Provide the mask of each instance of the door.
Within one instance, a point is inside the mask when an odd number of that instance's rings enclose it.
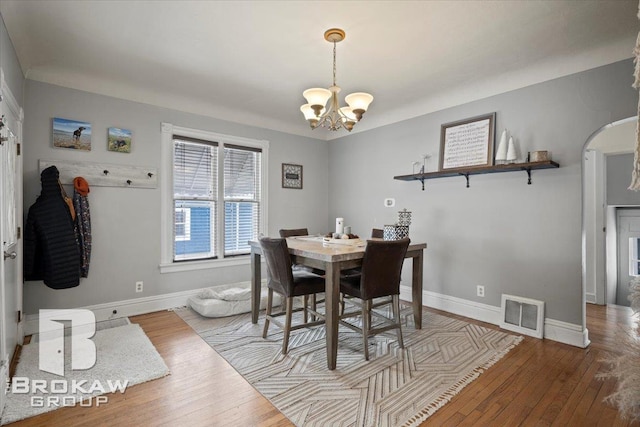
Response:
[[[22,128],[22,112],[5,83],[1,70],[0,71],[0,148],[0,241],[2,245],[3,257],[0,268],[0,384],[5,384],[9,374],[9,364],[17,345],[22,343],[22,332],[20,326],[20,318],[22,307],[22,249],[20,241],[22,222],[22,167],[20,153],[20,140]],[[4,405],[5,391],[3,386],[0,395],[0,410]]]
[[[631,305],[628,299],[629,293],[629,285],[632,280],[640,276],[640,209],[618,209],[617,227],[618,231],[618,279],[616,293],[616,305],[627,306]]]

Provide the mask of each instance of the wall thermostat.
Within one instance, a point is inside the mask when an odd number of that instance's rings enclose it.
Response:
[[[395,199],[391,198],[385,198],[384,201],[384,206],[387,207],[394,207],[395,205]]]

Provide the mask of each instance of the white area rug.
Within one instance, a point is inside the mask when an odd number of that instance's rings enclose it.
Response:
[[[222,356],[249,382],[297,426],[416,426],[448,402],[463,388],[500,359],[524,338],[425,311],[423,313],[423,329],[415,330],[411,308],[406,307],[402,310],[405,350],[398,348],[395,332],[378,335],[370,340],[370,361],[364,361],[361,335],[341,326],[339,334],[337,368],[333,371],[327,370],[324,326],[294,331],[291,335],[288,355],[281,355],[282,333],[274,326],[265,340],[261,337],[264,319],[262,315],[257,326],[251,323],[250,314],[214,319],[205,318],[188,309],[176,311],[208,344]]]
[[[145,382],[168,375],[169,370],[152,343],[138,324],[128,324],[128,325],[99,330],[92,339],[96,346],[96,363],[92,368],[85,370],[71,370],[70,342],[65,339],[65,376],[62,377],[38,370],[39,353],[37,341],[23,346],[14,378],[28,378],[33,386],[33,380],[45,380],[49,390],[53,389],[51,381],[58,381],[58,391],[64,383],[68,384],[69,394],[44,394],[40,390],[35,393],[14,393],[9,389],[5,408],[0,420],[2,425],[60,408],[54,404],[50,404],[49,397],[60,398],[57,402],[68,402],[72,404],[81,400],[87,401],[105,393],[99,388],[107,388],[106,392],[110,392],[109,383],[128,381],[127,387]],[[81,385],[75,393],[71,393],[71,386],[74,382]],[[69,396],[63,400],[62,396]],[[90,393],[82,393],[90,390]]]

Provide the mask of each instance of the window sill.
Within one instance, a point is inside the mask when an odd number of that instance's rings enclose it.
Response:
[[[223,259],[194,261],[188,261],[169,263],[163,263],[159,265],[160,272],[161,274],[168,273],[180,272],[198,270],[220,268],[243,265],[251,265],[250,255],[241,256]]]

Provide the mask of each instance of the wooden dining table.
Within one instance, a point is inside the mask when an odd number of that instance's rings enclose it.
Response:
[[[322,236],[297,236],[287,238],[288,247],[293,263],[319,269],[325,271],[325,319],[327,363],[329,370],[335,370],[337,358],[340,280],[341,271],[361,266],[365,250],[365,246],[329,243],[323,242]],[[408,247],[406,258],[412,258],[412,302],[415,327],[421,330],[422,322],[423,253],[427,243],[412,243]],[[261,259],[262,251],[258,241],[250,241],[251,251],[251,312],[252,323],[257,323],[259,311],[261,290]]]

